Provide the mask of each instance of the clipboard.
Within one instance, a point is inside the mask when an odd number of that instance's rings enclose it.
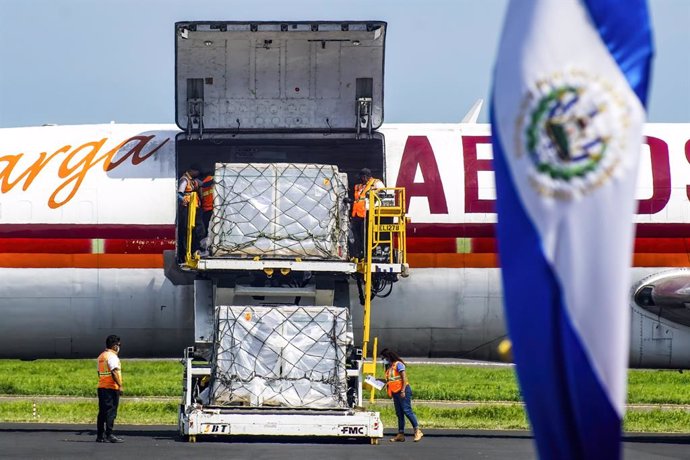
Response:
[[[367,375],[365,379],[365,383],[369,384],[369,385],[377,390],[381,390],[385,385],[385,384],[386,383],[376,379],[371,375]]]

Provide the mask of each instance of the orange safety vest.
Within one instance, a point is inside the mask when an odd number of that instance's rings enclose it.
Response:
[[[397,369],[397,361],[392,363],[386,371],[387,389],[388,396],[391,397],[395,393],[399,393],[403,388],[403,384],[402,377]]]
[[[213,185],[214,185],[213,176],[209,175],[202,180],[201,187],[201,206],[203,211],[212,211],[214,198]]]
[[[366,217],[366,202],[367,196],[374,183],[378,180],[372,177],[368,180],[366,184],[359,183],[355,185],[354,190],[354,202],[352,208],[352,217],[359,217],[363,218]]]
[[[185,197],[189,197],[190,202],[191,200],[191,192],[197,192],[199,187],[198,188],[198,183],[196,179],[192,178],[188,173],[184,173],[182,177],[186,179],[186,184],[184,194]],[[197,201],[197,207],[199,204]]]
[[[98,388],[110,389],[119,390],[120,388],[113,378],[107,362],[110,353],[115,353],[110,350],[106,350],[100,354],[98,358],[98,375],[99,377]]]

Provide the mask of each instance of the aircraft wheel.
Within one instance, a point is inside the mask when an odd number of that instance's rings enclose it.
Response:
[[[189,435],[188,438],[188,442],[191,443],[196,443],[196,435]]]
[[[370,440],[371,445],[379,445],[380,440],[379,438],[375,438],[371,437]]]

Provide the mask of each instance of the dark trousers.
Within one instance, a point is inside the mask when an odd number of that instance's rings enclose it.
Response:
[[[204,237],[207,237],[209,233],[210,225],[210,221],[212,217],[213,213],[213,210],[206,210],[202,211],[202,220],[204,228]]]
[[[353,243],[350,249],[350,256],[362,259],[366,256],[367,233],[368,219],[355,216],[351,218],[350,223],[353,239]],[[390,239],[390,233],[381,232],[379,235],[379,241],[386,241]],[[381,224],[392,224],[394,220],[390,217],[381,218]],[[387,243],[379,243],[380,250],[381,250],[390,245]]]
[[[119,391],[111,389],[98,388],[99,410],[97,420],[97,437],[109,436],[112,434],[114,422],[116,418],[119,402]]]
[[[405,423],[405,417],[407,417],[415,430],[418,428],[418,422],[416,416],[413,411],[411,406],[412,392],[411,387],[408,385],[405,389],[405,397],[400,396],[402,392],[392,394],[392,396],[398,421],[398,433],[404,433]]]
[[[359,258],[360,259],[364,258],[365,254],[366,232],[365,218],[355,216],[352,217],[350,222],[353,239],[352,246],[350,250],[350,256]]]

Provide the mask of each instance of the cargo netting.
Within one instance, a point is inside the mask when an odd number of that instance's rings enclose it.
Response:
[[[216,310],[216,336],[213,360],[214,373],[211,382],[210,401],[212,405],[223,406],[317,409],[341,409],[347,407],[346,352],[352,341],[351,330],[347,326],[349,320],[347,308],[311,306],[306,307],[292,306],[267,307],[263,306],[218,306]]]
[[[331,165],[291,164],[251,164],[217,163],[215,171],[214,208],[209,230],[208,249],[211,257],[265,257],[290,259],[347,260],[347,241],[349,226],[348,207],[345,201],[347,194],[347,177]]]

